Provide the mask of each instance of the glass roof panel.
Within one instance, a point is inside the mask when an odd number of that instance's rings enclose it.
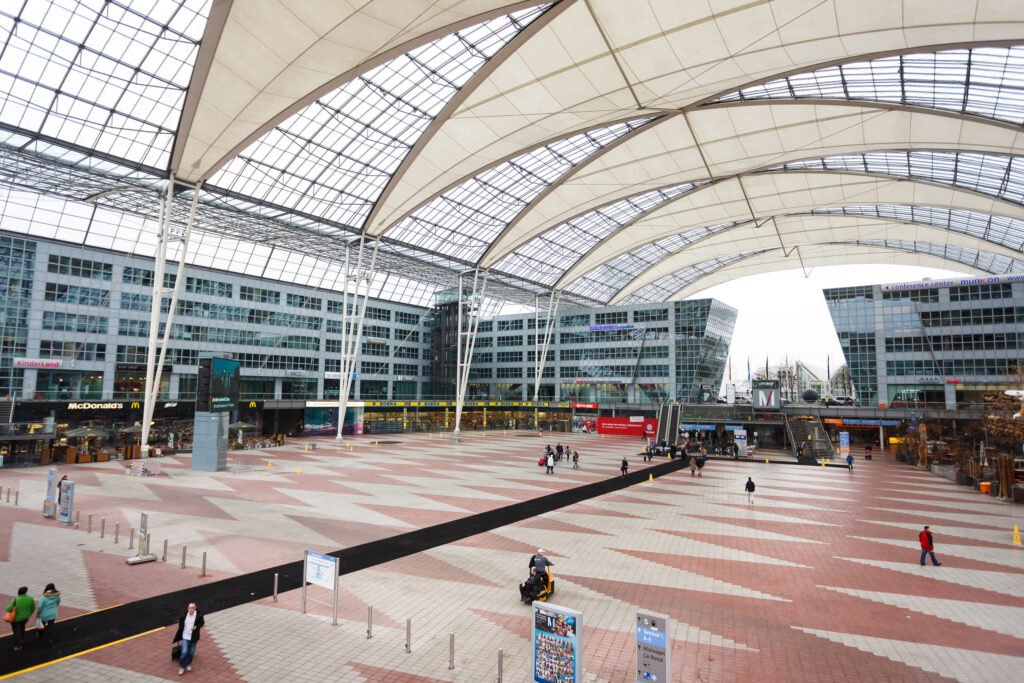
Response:
[[[618,230],[673,199],[707,183],[707,180],[694,183],[686,183],[643,193],[617,201],[571,219],[539,235],[506,256],[494,265],[494,270],[542,283],[551,286],[582,257],[601,241]]]
[[[814,214],[865,216],[905,222],[922,223],[978,238],[1020,251],[1024,250],[1024,221],[1014,218],[966,210],[940,207],[911,205],[851,205],[847,206],[818,208],[809,213]]]
[[[530,151],[484,172],[441,195],[402,221],[387,233],[389,238],[428,250],[476,262],[503,229],[534,199],[549,186],[605,146],[651,121],[654,117],[646,117],[578,134]]]
[[[426,128],[448,102],[488,60],[547,8],[546,4],[472,26],[411,51],[359,76],[290,117],[260,138],[209,180],[210,186],[356,228],[361,228],[382,190]]]
[[[1024,204],[1024,158],[1005,155],[972,152],[916,151],[904,152],[894,151],[839,155],[791,162],[767,168],[763,172],[799,170],[840,171],[917,179],[966,189],[1020,205]]]
[[[837,99],[878,101],[934,108],[1024,125],[1024,46],[1000,47],[985,46],[924,53],[890,56],[832,66],[773,80],[731,93],[714,101],[720,102],[774,99]]]
[[[56,2],[3,3],[0,9],[0,119],[28,135],[40,134],[152,168],[165,169],[208,12],[209,0],[168,0],[142,12],[134,2],[110,0],[103,2],[63,0]]]
[[[702,227],[646,244],[630,252],[619,256],[593,269],[567,287],[568,291],[605,301],[609,301],[624,287],[645,271],[656,265],[660,261],[681,251],[694,243],[735,226],[751,222],[752,221],[734,221]]]
[[[677,292],[693,282],[715,271],[726,267],[736,262],[764,252],[769,250],[760,249],[743,252],[720,257],[699,263],[685,268],[665,276],[639,289],[623,299],[621,305],[661,302],[667,301]]]
[[[917,241],[889,240],[859,240],[852,242],[843,242],[847,244],[875,247],[881,247],[915,253],[928,254],[973,267],[992,274],[1024,273],[1024,262],[1001,255],[960,246]]]

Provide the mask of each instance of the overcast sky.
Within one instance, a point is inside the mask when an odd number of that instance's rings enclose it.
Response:
[[[966,274],[931,268],[900,266],[859,266],[816,267],[806,279],[801,271],[788,271],[752,276],[709,288],[693,298],[713,297],[737,309],[738,316],[731,347],[732,377],[735,382],[746,381],[748,355],[753,369],[764,366],[767,354],[770,366],[801,360],[824,379],[827,359],[830,355],[832,372],[845,361],[822,294],[822,289],[832,287],[918,281],[929,277],[934,279]],[[724,379],[728,381],[729,371],[727,367]]]

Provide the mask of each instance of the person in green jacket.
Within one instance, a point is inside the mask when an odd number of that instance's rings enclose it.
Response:
[[[28,587],[20,587],[17,592],[17,596],[11,600],[7,606],[6,611],[9,612],[13,609],[15,613],[14,619],[11,623],[14,641],[14,650],[18,651],[22,649],[26,624],[35,611],[35,599],[28,594]]]
[[[61,600],[60,593],[52,582],[46,585],[43,593],[38,602],[37,614],[38,618],[43,624],[43,631],[39,634],[41,638],[46,638],[52,642],[53,638],[53,627],[58,615],[58,607]]]

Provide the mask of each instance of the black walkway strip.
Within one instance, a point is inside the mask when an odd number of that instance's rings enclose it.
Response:
[[[189,602],[196,602],[205,615],[239,606],[273,595],[273,574],[279,574],[279,592],[301,588],[303,561],[299,560],[277,566],[131,602],[110,609],[83,615],[56,626],[57,645],[50,646],[35,642],[34,634],[28,634],[24,651],[12,652],[13,638],[0,640],[0,676],[73,655],[176,622]],[[467,517],[333,552],[332,556],[340,558],[340,575],[356,572],[528,519],[547,512],[624,489],[647,480],[652,473],[656,478],[683,468],[684,459],[677,459],[630,474],[625,478],[617,477],[546,495]],[[168,630],[166,646],[169,654],[173,631]]]

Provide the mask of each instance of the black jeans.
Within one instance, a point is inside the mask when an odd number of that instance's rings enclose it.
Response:
[[[24,641],[24,637],[27,620],[13,621],[11,624],[13,634],[14,644],[15,647],[21,647]]]

